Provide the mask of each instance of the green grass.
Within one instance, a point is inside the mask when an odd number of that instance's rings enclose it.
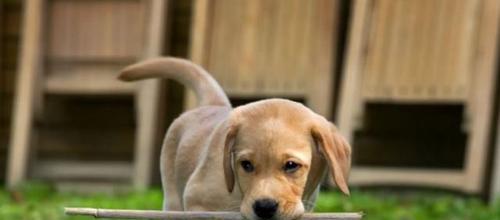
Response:
[[[69,193],[56,193],[52,188],[47,185],[41,184],[32,184],[21,188],[18,195],[14,196],[4,190],[0,190],[0,219],[33,220],[46,220],[69,219],[73,220],[86,219],[95,219],[90,217],[72,217],[64,216],[63,211],[63,207],[87,207],[104,208],[127,209],[161,209],[162,199],[162,194],[160,189],[153,189],[143,192],[111,195],[107,194],[80,195]],[[12,197],[21,197],[15,199]],[[21,200],[16,202],[15,200]]]
[[[438,219],[455,220],[453,219],[480,220],[500,220],[500,202],[489,206],[478,199],[474,198],[466,198],[449,193],[424,191],[426,192],[399,193],[391,192],[389,193],[377,191],[353,191],[350,197],[343,196],[339,193],[335,192],[323,192],[320,196],[317,202],[315,211],[319,212],[342,211],[351,212],[362,211],[365,215],[364,219],[381,220],[388,220],[395,219],[400,220],[413,219],[417,220]]]
[[[437,192],[397,193],[386,193],[379,191],[365,191],[354,190],[350,197],[346,197],[337,192],[322,192],[317,203],[316,212],[362,211],[366,214],[364,219],[385,220],[396,219],[407,220],[414,219],[418,220],[437,219],[452,219],[489,220],[500,219],[500,203],[489,206],[477,199],[461,197],[453,194]],[[41,184],[30,184],[20,189],[18,194],[13,195],[0,188],[0,219],[14,219],[18,220],[27,219],[31,220],[44,219],[94,219],[87,217],[69,217],[63,215],[62,208],[66,206],[81,207],[134,209],[160,209],[162,198],[161,189],[152,189],[145,192],[108,195],[104,194],[86,195],[79,195],[67,193],[57,193],[47,185]]]

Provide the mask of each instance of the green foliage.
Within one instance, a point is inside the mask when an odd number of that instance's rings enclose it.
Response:
[[[337,192],[321,192],[316,207],[316,212],[363,212],[365,215],[364,219],[373,220],[390,220],[394,219],[403,220],[414,220],[443,219],[456,220],[460,219],[473,220],[500,220],[500,202],[490,206],[475,198],[466,198],[455,195],[438,192],[390,193],[372,190],[366,191],[354,190],[349,198]],[[63,207],[83,207],[129,209],[161,209],[162,194],[160,189],[152,189],[147,191],[122,194],[104,194],[82,195],[70,193],[57,193],[46,184],[32,183],[19,189],[17,194],[13,194],[0,189],[0,219],[36,220],[41,219],[69,219],[73,220],[84,219],[94,219],[90,217],[70,217],[63,214]]]

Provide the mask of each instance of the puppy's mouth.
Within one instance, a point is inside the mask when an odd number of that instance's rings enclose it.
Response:
[[[302,217],[303,213],[302,214],[288,215],[284,215],[278,214],[270,218],[262,218],[255,215],[255,213],[250,213],[248,216],[244,214],[243,215],[244,219],[249,220],[294,220],[299,219]]]
[[[281,204],[276,200],[267,198],[255,200],[253,204],[252,203],[252,208],[250,213],[243,213],[246,219],[253,220],[292,220],[297,219],[301,217],[304,211],[303,204],[300,202],[293,207],[290,211],[283,210],[283,204]]]

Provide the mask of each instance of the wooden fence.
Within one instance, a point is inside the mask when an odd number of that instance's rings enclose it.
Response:
[[[191,29],[211,36],[191,35],[191,57],[205,64],[232,94],[248,97],[262,91],[275,96],[282,95],[289,87],[293,94],[300,94],[307,90],[321,98],[324,91],[330,91],[331,76],[313,77],[317,84],[310,82],[308,69],[332,71],[337,65],[344,65],[343,102],[337,107],[341,113],[340,128],[351,136],[351,131],[359,127],[365,105],[361,103],[402,103],[411,105],[415,103],[455,104],[466,106],[463,117],[464,132],[477,132],[471,135],[466,153],[473,156],[464,158],[465,170],[438,170],[428,174],[427,170],[404,169],[374,170],[385,171],[373,176],[374,169],[354,169],[352,180],[369,184],[386,184],[387,182],[410,185],[442,186],[475,193],[483,192],[490,116],[492,116],[493,82],[495,81],[493,65],[496,28],[489,28],[498,23],[498,0],[470,0],[471,1],[440,0],[421,0],[395,1],[390,0],[352,0],[352,19],[349,22],[348,46],[344,54],[345,65],[331,61],[337,58],[324,48],[337,47],[337,16],[328,13],[338,9],[338,1],[317,1],[304,8],[299,1],[286,2],[280,13],[273,14],[270,10],[285,2],[238,2],[243,8],[222,4],[221,0],[209,7],[202,1],[197,8],[190,1],[172,1],[171,13],[173,13],[169,54],[187,57],[190,25],[200,25],[200,21],[210,22],[214,30],[205,31],[203,25]],[[14,85],[21,5],[19,0],[0,2],[0,179],[5,170],[5,154],[12,106],[10,104]],[[98,149],[99,155],[110,160],[127,160],[132,157],[132,140],[119,138],[133,134],[133,122],[127,121],[118,129],[109,127],[117,133],[110,143],[92,144],[82,142],[73,145],[57,142],[57,135],[53,135],[41,145],[41,156],[60,158],[71,157],[90,159],[97,157],[91,152]],[[167,118],[174,118],[182,107],[182,89],[175,84],[167,89]],[[319,28],[311,23],[315,18],[287,20],[288,13],[311,15],[315,10],[328,15]],[[81,114],[90,111],[92,115],[102,113],[103,119],[116,114],[94,109],[80,109],[73,112],[69,108],[59,112],[62,115],[70,113]],[[113,101],[111,99],[95,104],[105,108],[112,106],[122,109],[127,107],[132,108],[131,101]],[[67,51],[52,42],[49,57],[67,56]],[[276,31],[271,23],[254,23],[263,16],[273,17],[280,24]],[[307,35],[306,29],[332,30],[322,36]],[[133,110],[119,111],[118,115],[132,121]],[[84,42],[85,39],[75,38],[63,34],[54,41],[78,40]],[[315,59],[314,56],[294,57],[320,50],[322,59]],[[76,130],[69,139],[86,139]],[[294,69],[285,64],[289,59],[301,68]],[[288,36],[286,39],[273,36],[274,31]],[[230,28],[252,27],[235,33]],[[319,106],[326,106],[323,99],[315,101]],[[82,54],[89,53],[88,48],[78,48]],[[191,13],[200,12],[191,23]],[[246,15],[241,19],[238,14],[231,14],[238,11]],[[71,119],[56,119],[69,124]],[[114,48],[106,48],[110,53],[116,52]],[[232,77],[234,72],[242,73],[238,77]],[[266,55],[266,48],[275,52]],[[57,101],[54,110],[61,110]],[[325,62],[315,65],[311,60]],[[236,47],[226,48],[227,43]],[[130,50],[138,45],[130,44]],[[328,108],[320,113],[328,114]],[[224,19],[224,15],[235,19]],[[286,25],[294,21],[297,25]],[[203,16],[211,16],[203,21]],[[262,67],[268,64],[273,68]],[[289,34],[299,32],[299,35]],[[57,62],[52,67],[57,68]]]

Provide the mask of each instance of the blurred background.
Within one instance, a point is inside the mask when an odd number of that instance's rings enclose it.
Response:
[[[158,156],[163,136],[171,121],[182,112],[197,105],[193,95],[179,84],[168,80],[150,80],[138,83],[121,83],[116,78],[119,70],[125,66],[150,57],[169,56],[188,58],[208,69],[225,90],[235,106],[265,98],[280,97],[301,102],[333,121],[352,144],[354,153],[350,184],[354,191],[350,197],[344,197],[327,183],[318,201],[317,211],[363,211],[369,219],[500,219],[500,144],[497,140],[499,123],[498,44],[500,2],[496,0],[318,0],[311,1],[286,0],[193,0],[174,1],[146,0],[1,0],[0,5],[0,205],[0,219],[65,219],[60,210],[62,206],[86,206],[110,208],[158,209],[162,206]]]

